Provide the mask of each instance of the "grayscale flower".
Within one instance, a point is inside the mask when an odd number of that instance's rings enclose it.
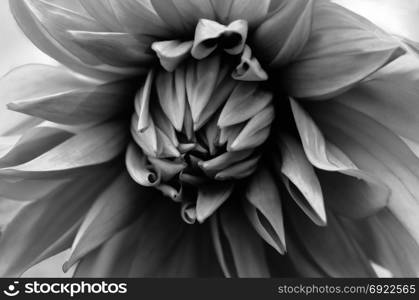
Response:
[[[294,276],[373,277],[383,268],[395,276],[417,276],[419,272],[419,161],[411,148],[419,141],[419,89],[419,47],[413,42],[390,35],[363,18],[338,5],[325,0],[87,0],[67,1],[45,0],[14,0],[9,2],[14,16],[22,30],[37,47],[58,61],[63,66],[27,65],[12,70],[0,82],[0,101],[13,110],[29,116],[0,139],[0,196],[11,201],[20,201],[19,209],[11,211],[11,221],[3,228],[0,241],[0,275],[19,276],[33,265],[67,249],[71,249],[63,270],[76,266],[74,276],[117,277],[266,277]]]

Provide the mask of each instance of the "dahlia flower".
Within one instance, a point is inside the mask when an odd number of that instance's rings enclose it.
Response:
[[[274,277],[289,276],[375,277],[384,269],[394,276],[419,276],[419,161],[414,152],[419,142],[419,54],[416,42],[388,34],[357,14],[327,0],[80,0],[74,1],[12,0],[10,6],[18,25],[38,48],[59,62],[61,66],[25,65],[9,72],[0,82],[0,101],[10,109],[26,115],[0,138],[0,204],[9,210],[10,219],[2,228],[0,243],[0,275],[19,276],[32,266],[68,249],[70,255],[62,262],[64,271],[75,267],[74,276],[92,277]]]

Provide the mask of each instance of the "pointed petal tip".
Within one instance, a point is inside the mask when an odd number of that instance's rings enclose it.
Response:
[[[67,273],[71,267],[74,263],[70,263],[72,262],[69,260],[67,260],[62,266],[62,271],[65,273]]]
[[[19,103],[17,102],[11,102],[6,104],[7,109],[14,111],[18,111],[20,107]]]

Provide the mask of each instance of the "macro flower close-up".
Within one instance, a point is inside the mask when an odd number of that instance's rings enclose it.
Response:
[[[0,212],[8,212],[0,224],[0,277],[19,277],[33,267],[63,253],[57,261],[64,273],[77,277],[392,277],[419,277],[419,39],[383,28],[341,4],[326,0],[9,0],[10,10],[20,29],[37,48],[55,60],[57,64],[25,64],[12,69],[0,79],[0,105],[20,117],[0,120]]]

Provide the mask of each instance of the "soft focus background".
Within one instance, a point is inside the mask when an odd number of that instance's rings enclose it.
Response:
[[[419,0],[332,0],[368,18],[386,30],[397,35],[401,35],[419,42]],[[0,0],[0,18],[1,22],[0,31],[1,48],[0,49],[0,77],[13,68],[28,63],[33,63],[56,64],[55,61],[44,54],[31,44],[31,43],[21,32],[14,21],[9,11],[8,0]],[[58,255],[26,272],[24,276],[41,277],[58,277],[71,275],[71,271],[66,274],[62,273],[60,264],[65,258],[67,253],[62,253]],[[6,111],[4,107],[0,107],[0,134],[4,132],[24,117],[16,113]],[[4,205],[0,206],[0,228],[7,220],[8,216],[7,212],[16,205],[7,200],[0,198]],[[61,0],[46,0],[52,2]]]
[[[0,0],[0,18],[1,22],[0,31],[1,46],[0,67],[0,76],[2,76],[12,68],[27,63],[54,63],[54,61],[36,48],[31,43],[21,32],[17,26],[9,10],[8,0]]]

